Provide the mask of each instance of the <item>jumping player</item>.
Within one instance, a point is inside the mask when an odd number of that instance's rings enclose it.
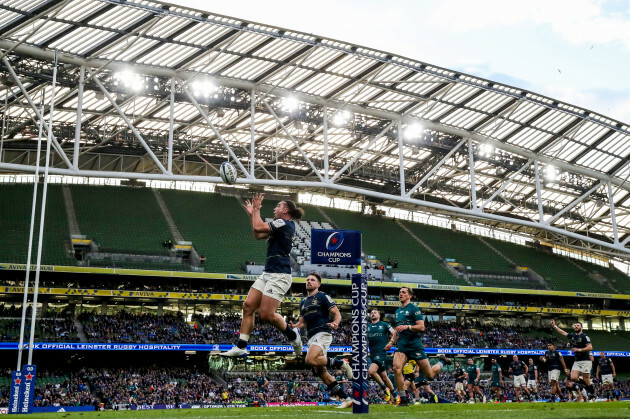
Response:
[[[399,403],[399,397],[391,382],[387,376],[385,369],[385,365],[387,357],[387,351],[392,348],[388,343],[389,337],[396,333],[392,327],[387,323],[380,320],[381,316],[378,309],[373,309],[370,313],[370,318],[371,322],[367,328],[367,334],[371,363],[369,369],[369,373],[372,378],[381,388],[385,394],[385,401],[390,402],[393,396]]]
[[[353,379],[352,369],[347,361],[327,357],[327,352],[332,342],[332,330],[337,330],[342,319],[338,308],[330,296],[319,290],[321,283],[321,277],[317,272],[312,272],[307,276],[306,283],[307,296],[300,304],[300,315],[298,323],[290,326],[299,329],[305,329],[309,337],[308,350],[305,361],[307,365],[312,366],[315,372],[328,388],[330,394],[338,397],[342,401],[339,407],[343,408],[352,407],[352,399],[345,394],[340,384],[328,373],[327,368],[339,368],[346,373],[347,379]],[[332,315],[333,320],[329,321]]]
[[[264,194],[258,193],[253,196],[252,201],[246,200],[245,209],[249,215],[255,239],[260,240],[267,239],[268,243],[266,264],[263,273],[253,284],[243,305],[241,329],[237,345],[221,355],[231,357],[247,356],[247,346],[250,335],[254,327],[256,310],[259,313],[261,320],[270,323],[287,336],[297,355],[302,356],[302,341],[298,331],[291,329],[277,311],[284,296],[290,288],[292,281],[290,259],[289,254],[292,247],[292,238],[295,232],[294,219],[300,219],[303,214],[302,209],[296,207],[295,203],[288,200],[280,201],[274,209],[274,220],[268,223],[263,221],[260,214]]]
[[[572,350],[575,355],[575,360],[572,368],[570,377],[573,382],[578,383],[581,375],[584,383],[583,386],[590,395],[594,397],[594,389],[590,379],[592,367],[592,362],[590,356],[592,349],[592,345],[589,337],[583,333],[583,327],[581,322],[576,322],[573,326],[574,332],[569,333],[558,327],[552,318],[551,325],[553,329],[570,340],[573,346]]]
[[[503,383],[502,376],[502,370],[495,357],[491,361],[492,365],[491,369],[492,375],[491,388],[495,395],[495,400],[501,403],[502,399],[502,387]]]
[[[396,325],[395,329],[397,333],[390,342],[393,346],[397,338],[397,345],[393,362],[396,384],[399,394],[404,392],[404,382],[402,372],[403,366],[409,360],[415,360],[418,365],[420,370],[428,380],[433,380],[442,370],[443,363],[450,364],[450,360],[441,354],[441,361],[432,366],[430,364],[425,353],[420,333],[425,331],[424,318],[419,308],[410,302],[414,292],[408,287],[402,287],[399,292],[399,300],[402,306],[397,309],[395,316]],[[399,406],[404,406],[410,404],[406,396],[401,396],[401,402]]]
[[[545,354],[546,355],[540,357],[540,360],[547,363],[548,373],[548,377],[551,387],[551,401],[554,401],[554,395],[557,395],[563,402],[563,395],[559,383],[560,372],[564,371],[568,378],[570,374],[563,357],[561,353],[555,349],[555,345],[552,343],[548,343],[548,349]]]

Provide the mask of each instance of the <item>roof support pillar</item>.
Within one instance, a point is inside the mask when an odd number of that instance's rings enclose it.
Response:
[[[471,187],[471,197],[472,208],[475,212],[478,210],[477,205],[476,184],[475,177],[474,157],[472,140],[469,136],[468,140],[469,162],[470,179]]]

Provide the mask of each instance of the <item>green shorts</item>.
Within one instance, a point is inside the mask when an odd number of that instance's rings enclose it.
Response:
[[[411,360],[420,361],[428,358],[427,357],[426,354],[423,348],[413,348],[408,350],[403,348],[397,348],[396,351],[402,353],[406,355],[408,361]]]
[[[370,356],[370,361],[371,359],[370,365],[373,363],[377,364],[380,367],[384,367],[386,363],[387,355],[384,353],[377,353],[375,354]]]
[[[491,384],[491,387],[501,387],[501,385],[499,381],[495,381],[493,380]]]
[[[477,386],[480,384],[476,383],[475,384],[475,380],[467,380],[467,383],[468,385],[472,384],[473,386]]]

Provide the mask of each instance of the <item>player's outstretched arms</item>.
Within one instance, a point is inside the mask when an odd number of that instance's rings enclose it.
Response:
[[[568,333],[556,325],[556,323],[554,319],[552,319],[551,322],[551,327],[557,332],[564,336],[567,336],[568,334]]]

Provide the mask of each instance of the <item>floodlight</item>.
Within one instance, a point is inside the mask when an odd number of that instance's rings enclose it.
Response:
[[[350,113],[346,111],[339,111],[334,114],[332,121],[333,125],[340,127],[346,125],[348,121],[350,118]]]
[[[553,181],[557,178],[559,173],[558,173],[556,168],[555,167],[551,165],[547,165],[545,169],[545,178],[549,181]]]
[[[491,144],[485,143],[480,145],[480,153],[483,157],[484,156],[488,157],[492,155],[494,151],[494,147]]]
[[[208,97],[217,90],[217,86],[213,82],[208,79],[201,79],[194,81],[191,85],[193,91],[193,95],[200,97]]]
[[[286,98],[283,98],[282,103],[283,108],[290,112],[295,110],[297,109],[299,105],[299,101],[294,97],[290,97]]]
[[[114,77],[128,89],[137,92],[141,91],[144,87],[144,78],[141,76],[131,71],[125,71],[116,73]]]
[[[413,124],[408,125],[404,131],[403,132],[403,137],[408,140],[416,138],[420,136],[423,130],[423,128],[421,124],[417,123],[413,123]]]

